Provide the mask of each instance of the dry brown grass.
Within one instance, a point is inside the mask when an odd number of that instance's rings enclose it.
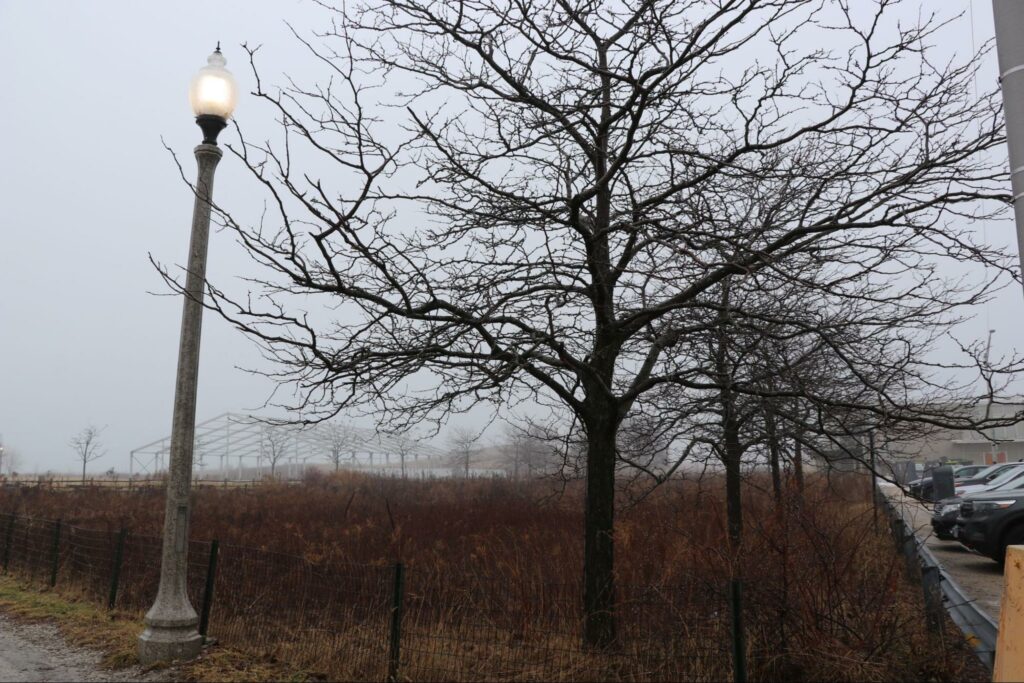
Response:
[[[557,497],[541,482],[377,479],[363,475],[313,476],[302,486],[267,485],[253,490],[204,490],[196,494],[193,536],[300,557],[296,562],[234,567],[226,553],[222,576],[236,576],[236,588],[219,588],[212,632],[230,644],[246,646],[261,661],[288,661],[303,669],[338,678],[379,678],[383,674],[389,565],[399,559],[408,566],[408,624],[403,639],[403,676],[419,679],[571,680],[687,678],[713,680],[730,676],[726,586],[731,575],[745,581],[751,674],[753,678],[799,680],[959,680],[984,676],[954,632],[941,637],[926,632],[919,588],[906,580],[887,534],[872,531],[867,481],[853,476],[811,482],[802,501],[791,491],[778,509],[756,479],[748,485],[745,505],[746,538],[739,559],[731,562],[723,544],[725,523],[720,480],[670,483],[636,506],[623,501],[616,531],[618,577],[622,588],[623,651],[607,654],[583,653],[578,646],[578,584],[582,561],[580,491],[573,486]],[[156,534],[163,513],[162,496],[156,491],[121,492],[97,489],[77,491],[29,491],[0,493],[0,508],[36,516],[65,518],[65,523]],[[341,567],[318,583],[310,567]]]

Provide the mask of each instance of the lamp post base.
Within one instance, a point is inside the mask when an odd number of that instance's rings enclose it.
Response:
[[[203,643],[203,639],[194,625],[183,627],[160,627],[148,625],[139,638],[139,661],[142,666],[149,666],[159,662],[188,661],[194,659],[200,654]]]

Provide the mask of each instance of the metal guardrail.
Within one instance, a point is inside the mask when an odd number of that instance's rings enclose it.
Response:
[[[963,634],[979,658],[989,669],[993,669],[998,633],[998,624],[968,596],[950,574],[944,570],[932,553],[925,545],[921,544],[918,551],[923,565],[937,568],[941,577],[941,588],[947,612]]]
[[[967,642],[984,665],[992,670],[994,666],[995,653],[998,635],[998,624],[965,593],[963,589],[942,566],[931,551],[917,535],[902,513],[888,497],[879,492],[878,495],[890,518],[894,523],[902,526],[901,538],[913,539],[912,549],[920,565],[923,577],[930,573],[938,573],[938,587],[941,592],[943,607],[952,620],[962,632]]]

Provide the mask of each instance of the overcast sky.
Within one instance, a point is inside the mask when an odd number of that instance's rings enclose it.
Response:
[[[21,471],[75,470],[68,439],[88,423],[106,428],[103,435],[109,454],[93,467],[126,469],[130,449],[169,434],[181,300],[149,294],[165,291],[146,254],[170,264],[182,263],[187,247],[193,202],[160,138],[179,153],[189,174],[195,172],[190,149],[201,139],[188,107],[187,85],[219,39],[242,92],[236,117],[254,138],[272,122],[247,119],[249,77],[240,43],[263,44],[260,58],[268,79],[300,71],[309,59],[283,22],[290,21],[301,33],[316,28],[324,12],[305,1],[49,2],[38,0],[0,0],[0,276],[0,433],[5,444],[18,450],[25,460]],[[267,381],[234,368],[259,362],[248,341],[212,315],[204,320],[198,419],[225,412],[258,409],[271,389]],[[1021,293],[1014,288],[978,315],[963,333],[983,337],[989,326],[996,328],[995,351],[1010,351],[1022,333]],[[211,239],[208,274],[215,283],[247,270],[246,258],[229,235],[221,233]],[[217,200],[236,206],[245,201],[242,168],[227,156],[216,173]],[[990,1],[974,0],[974,41],[979,46],[993,34]],[[972,39],[968,14],[951,34],[951,49],[969,52]],[[1013,226],[1005,222],[984,227],[992,240],[1008,241]],[[994,58],[983,71],[983,91],[997,79]]]

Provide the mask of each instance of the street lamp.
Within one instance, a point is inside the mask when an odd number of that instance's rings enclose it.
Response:
[[[199,619],[187,596],[187,555],[189,534],[191,473],[193,456],[197,383],[206,264],[214,171],[223,153],[216,143],[217,134],[226,126],[235,106],[236,85],[218,46],[193,80],[189,94],[196,121],[203,133],[203,141],[194,149],[198,170],[181,327],[173,413],[159,589],[154,603],[145,616],[145,629],[139,639],[139,657],[143,665],[164,661],[192,659],[199,654],[203,642],[198,630]]]

